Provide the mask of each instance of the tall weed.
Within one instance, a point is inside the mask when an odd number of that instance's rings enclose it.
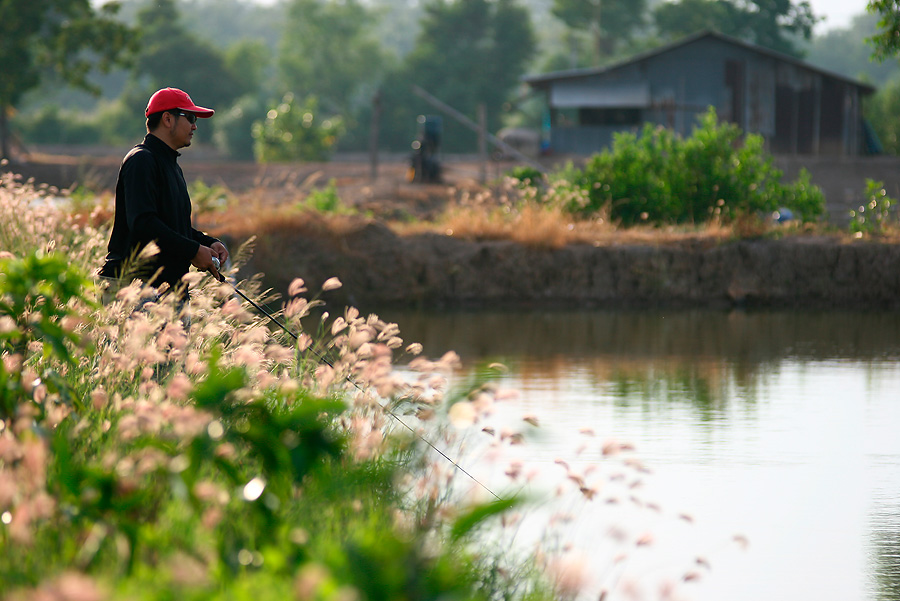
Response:
[[[298,278],[290,286],[278,316],[297,338],[277,329],[235,295],[234,288],[196,272],[188,275],[193,295],[187,308],[136,281],[122,288],[107,305],[95,302],[100,290],[82,274],[102,256],[104,232],[75,223],[31,186],[12,182],[0,189],[0,207],[39,207],[6,214],[15,226],[0,225],[4,238],[0,302],[0,578],[3,601],[38,598],[126,599],[385,600],[577,598],[595,578],[618,574],[618,558],[591,574],[566,537],[574,515],[604,514],[614,501],[631,499],[635,507],[650,511],[636,491],[645,471],[625,444],[592,440],[593,432],[580,433],[599,461],[557,460],[547,492],[518,452],[540,425],[535,416],[501,420],[497,410],[516,396],[496,383],[497,366],[490,366],[458,381],[459,358],[452,351],[435,360],[421,356],[422,345],[404,342],[396,325],[349,307],[332,315]],[[651,546],[647,534],[612,527],[601,541],[610,558],[635,554]],[[262,304],[275,300],[252,279],[237,285]],[[454,459],[464,452],[473,472],[464,472]],[[529,497],[543,502],[529,518]],[[334,278],[323,285],[323,292],[341,284]],[[393,365],[400,356],[409,361],[402,370]]]
[[[866,178],[865,202],[856,209],[849,212],[850,220],[848,228],[857,238],[866,235],[880,235],[885,233],[891,224],[892,208],[897,201],[887,195],[883,182]]]

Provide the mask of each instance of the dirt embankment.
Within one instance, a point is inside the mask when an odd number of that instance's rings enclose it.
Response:
[[[264,282],[282,294],[293,277],[304,277],[313,292],[328,277],[338,276],[345,285],[340,291],[330,292],[328,299],[367,308],[390,306],[443,307],[573,307],[714,306],[830,308],[900,308],[900,245],[867,242],[846,243],[830,237],[802,237],[774,240],[719,242],[694,241],[660,245],[628,244],[599,246],[580,244],[555,249],[533,248],[509,241],[468,242],[435,233],[401,237],[379,223],[369,223],[340,234],[290,229],[271,232],[257,243],[253,257],[243,272],[265,274]]]
[[[405,182],[406,165],[402,159],[380,165],[378,178],[373,180],[367,162],[269,166],[201,160],[185,161],[188,180],[201,179],[210,185],[221,184],[244,196],[236,211],[247,227],[211,223],[211,228],[237,246],[254,232],[250,222],[268,209],[295,202],[310,190],[335,180],[341,199],[376,219],[354,219],[339,229],[311,221],[269,222],[241,276],[264,273],[264,284],[283,294],[293,277],[304,277],[313,292],[328,277],[339,276],[345,287],[327,294],[330,300],[363,307],[394,306],[448,307],[743,306],[874,308],[900,308],[900,244],[845,240],[836,236],[793,236],[778,240],[727,241],[706,239],[659,243],[617,240],[601,244],[573,244],[558,248],[541,248],[508,241],[471,241],[434,233],[400,236],[382,223],[387,219],[431,219],[444,209],[454,193],[478,194],[478,165],[447,165],[445,185],[420,186]],[[120,157],[90,157],[84,154],[64,160],[53,155],[17,169],[36,181],[65,187],[87,180],[111,189]],[[497,165],[486,176],[498,177],[503,169]]]

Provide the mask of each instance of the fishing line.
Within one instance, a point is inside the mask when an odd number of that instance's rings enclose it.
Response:
[[[420,440],[450,463],[458,470],[480,486],[499,501],[503,500],[488,487],[431,442],[420,434],[390,409],[379,403],[379,406]],[[292,331],[265,308],[245,295],[239,288],[222,274],[218,274],[218,281],[229,284],[237,294],[293,338],[295,341],[299,341],[299,336]],[[334,370],[334,364],[327,358],[313,349],[310,349],[317,357]],[[359,392],[365,393],[362,387],[349,376],[345,376],[346,381],[353,385]],[[213,261],[218,271],[219,261],[214,256]]]

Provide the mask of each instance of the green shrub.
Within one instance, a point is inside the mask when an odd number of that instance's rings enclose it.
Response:
[[[516,166],[509,171],[508,175],[513,178],[527,184],[537,185],[544,180],[544,175],[541,171],[534,167],[528,166]]]
[[[231,194],[225,186],[219,185],[208,186],[201,178],[192,182],[189,186],[189,191],[192,203],[195,207],[197,214],[201,214],[215,211],[223,209],[231,202]]]
[[[0,332],[0,356],[16,356],[20,358],[11,365],[19,365],[34,344],[42,348],[42,359],[56,358],[64,367],[71,367],[76,360],[72,347],[82,343],[82,337],[67,326],[65,318],[71,314],[69,303],[79,301],[88,305],[92,303],[87,294],[89,283],[62,255],[46,255],[35,253],[21,259],[8,258],[0,259],[0,321],[6,322]],[[31,402],[30,388],[34,386],[32,381],[23,380],[23,371],[19,369],[6,369],[4,362],[0,362],[0,424],[15,417],[21,408]],[[56,368],[46,367],[41,376],[64,403],[80,402],[70,392],[69,387]]]
[[[315,189],[310,191],[306,198],[300,203],[301,208],[311,209],[316,212],[324,214],[354,214],[356,210],[344,204],[339,195],[337,189],[336,180],[331,178],[325,188]]]
[[[865,192],[866,202],[856,209],[849,212],[850,219],[849,226],[850,232],[858,236],[883,234],[891,219],[891,210],[896,201],[887,195],[883,182],[867,178]]]
[[[731,221],[740,216],[772,212],[781,207],[792,209],[806,221],[821,215],[824,209],[824,198],[818,188],[810,184],[808,173],[803,172],[796,183],[781,184],[782,172],[774,167],[772,157],[765,154],[762,136],[750,134],[742,137],[741,130],[733,124],[718,122],[714,109],[710,108],[700,119],[692,135],[686,139],[665,128],[646,124],[641,134],[616,133],[611,149],[593,156],[581,170],[570,165],[555,175],[553,179],[567,179],[587,194],[586,200],[568,195],[564,208],[574,213],[586,216],[608,210],[611,218],[625,225],[644,223],[699,223],[714,219]]]
[[[265,121],[255,123],[253,127],[254,147],[257,160],[261,162],[290,161],[318,161],[327,160],[342,130],[342,123],[339,117],[323,118],[319,110],[317,98],[309,96],[301,103],[295,99],[294,95],[289,93],[284,96],[280,104],[268,111]]]

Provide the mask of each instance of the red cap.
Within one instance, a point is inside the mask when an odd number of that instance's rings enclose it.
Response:
[[[170,87],[159,90],[152,95],[150,99],[145,112],[145,117],[158,112],[177,109],[197,114],[198,117],[207,118],[213,116],[215,110],[195,105],[187,93],[179,89]]]

